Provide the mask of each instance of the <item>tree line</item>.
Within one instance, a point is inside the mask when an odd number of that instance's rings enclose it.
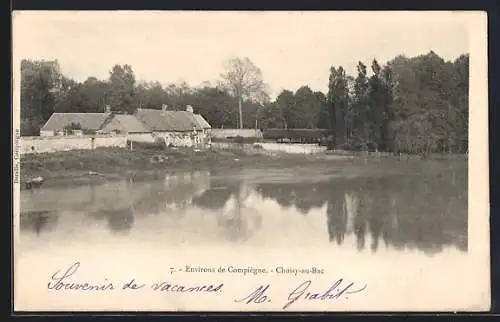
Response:
[[[468,152],[468,104],[469,54],[464,54],[453,61],[446,61],[432,51],[427,54],[414,57],[398,56],[381,66],[376,59],[367,65],[363,62],[358,62],[356,75],[348,75],[342,66],[331,66],[328,81],[328,92],[315,91],[305,85],[294,91],[285,89],[273,101],[268,97],[269,89],[263,80],[262,71],[247,58],[230,58],[225,63],[219,81],[215,84],[206,82],[196,88],[186,83],[164,85],[159,82],[137,81],[131,65],[116,65],[111,68],[108,78],[103,80],[91,76],[81,83],[63,75],[57,61],[23,60],[21,64],[21,135],[38,135],[41,128],[53,112],[103,112],[108,104],[113,111],[120,113],[132,113],[138,108],[160,108],[164,103],[174,110],[184,110],[186,105],[192,105],[196,113],[201,113],[214,128],[307,129],[325,129],[331,131],[330,142],[335,148],[413,153],[448,152],[459,153]]]

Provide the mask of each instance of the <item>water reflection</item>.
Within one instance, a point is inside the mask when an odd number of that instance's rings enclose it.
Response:
[[[20,225],[21,231],[32,230],[36,235],[40,235],[42,232],[51,231],[56,227],[59,216],[57,212],[43,211],[23,211],[20,215]]]
[[[126,234],[132,229],[135,220],[134,213],[131,208],[123,208],[116,210],[103,210],[98,212],[90,213],[88,215],[98,220],[105,220],[110,231],[116,234]]]
[[[260,184],[257,189],[267,198],[272,198],[286,208],[294,206],[301,212],[306,214],[314,207],[320,207],[323,203],[327,204],[326,212],[327,226],[330,242],[342,244],[347,234],[354,234],[358,251],[369,247],[373,252],[377,251],[381,241],[398,249],[409,248],[417,248],[429,253],[439,252],[444,246],[453,245],[464,251],[467,251],[467,208],[466,173],[449,172],[435,177],[405,176],[399,175],[376,178],[361,178],[349,180],[338,180],[334,182],[280,184],[279,188],[274,184]],[[368,236],[372,242],[367,245]],[[453,180],[455,184],[449,184]]]
[[[259,229],[262,222],[261,214],[252,204],[251,196],[255,189],[253,186],[246,184],[242,181],[221,181],[216,179],[212,179],[210,188],[200,195],[193,199],[194,205],[204,209],[208,209],[214,211],[216,216],[216,221],[222,232],[228,240],[235,242],[242,242],[248,239]]]
[[[34,192],[21,192],[21,232],[32,232],[40,236],[75,225],[83,225],[85,229],[93,229],[92,222],[105,224],[106,229],[113,234],[130,234],[136,230],[145,234],[162,229],[168,234],[179,234],[191,238],[220,238],[232,243],[241,243],[264,236],[270,239],[289,238],[287,227],[300,225],[298,218],[311,222],[323,219],[326,243],[342,245],[354,237],[356,250],[376,252],[382,245],[401,250],[418,249],[432,255],[447,246],[454,246],[463,251],[467,251],[467,196],[466,167],[444,169],[437,174],[394,174],[383,176],[321,180],[304,182],[247,182],[240,176],[205,171],[167,175],[165,179],[146,182],[112,182],[102,185],[92,185],[60,189],[41,188]],[[262,206],[266,201],[280,206],[278,213],[268,211]],[[315,227],[310,239],[315,239],[324,232]]]

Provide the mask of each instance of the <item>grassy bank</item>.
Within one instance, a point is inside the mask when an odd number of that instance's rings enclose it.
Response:
[[[188,148],[153,148],[137,147],[132,151],[121,148],[100,148],[93,150],[77,150],[61,152],[22,155],[20,160],[21,172],[21,185],[31,178],[40,176],[45,179],[44,186],[98,182],[116,179],[131,179],[135,180],[159,178],[166,173],[177,171],[190,171],[208,169],[216,167],[222,167],[229,170],[250,166],[254,167],[279,168],[285,166],[307,164],[311,162],[312,157],[287,155],[282,154],[268,155],[257,151],[253,152],[244,151],[240,149],[216,149],[199,150]]]
[[[271,154],[259,149],[242,149],[236,148],[199,150],[190,148],[167,148],[135,146],[133,151],[121,148],[100,148],[93,150],[77,150],[62,152],[22,155],[20,161],[21,188],[26,188],[26,181],[40,176],[45,179],[43,186],[65,186],[104,182],[110,180],[137,180],[158,179],[171,172],[222,169],[227,174],[235,173],[242,168],[265,169],[279,169],[292,168],[299,173],[313,169],[322,169],[327,172],[348,177],[354,175],[385,175],[387,171],[391,172],[420,174],[429,171],[438,174],[457,164],[467,164],[467,155],[432,155],[423,159],[419,156],[404,156],[352,154],[346,156],[347,152],[328,152],[323,154],[309,155],[279,153]]]

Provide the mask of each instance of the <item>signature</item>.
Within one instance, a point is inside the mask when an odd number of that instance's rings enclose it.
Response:
[[[237,300],[234,301],[238,303],[243,302],[246,304],[255,303],[271,302],[271,299],[266,295],[266,291],[269,289],[270,285],[269,284],[265,286],[260,286],[245,297],[241,299]]]
[[[366,283],[362,288],[354,288],[355,284],[352,282],[345,284],[343,279],[341,278],[337,280],[325,291],[309,290],[312,283],[309,279],[302,283],[289,292],[287,300],[282,309],[287,309],[294,303],[300,300],[315,300],[324,301],[329,300],[348,299],[348,295],[363,292],[367,287]],[[273,302],[269,294],[270,288],[270,284],[266,285],[262,285],[252,291],[245,297],[235,300],[235,302],[245,304],[256,303]]]

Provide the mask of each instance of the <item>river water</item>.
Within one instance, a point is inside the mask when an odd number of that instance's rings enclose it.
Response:
[[[24,250],[30,251],[29,245],[69,242],[80,235],[99,236],[101,242],[111,241],[126,235],[145,239],[166,236],[161,241],[172,244],[222,244],[245,243],[269,247],[278,246],[295,247],[305,243],[314,246],[329,244],[332,248],[347,243],[356,252],[367,251],[376,252],[380,247],[436,254],[446,247],[454,247],[467,252],[467,176],[465,164],[457,163],[451,165],[420,162],[421,167],[430,167],[429,171],[408,168],[391,171],[389,164],[382,174],[371,175],[345,176],[325,167],[311,176],[308,169],[253,170],[247,169],[227,174],[225,170],[201,171],[167,174],[164,179],[146,182],[115,181],[97,185],[29,190],[21,192],[21,238]]]
[[[170,173],[160,180],[138,182],[120,181],[70,187],[48,188],[21,191],[20,239],[15,252],[24,275],[29,267],[48,265],[66,255],[101,262],[103,256],[127,257],[136,256],[139,260],[162,254],[167,250],[200,249],[209,254],[218,248],[232,250],[234,255],[247,250],[243,257],[259,259],[258,249],[268,252],[276,250],[291,262],[294,250],[310,250],[312,259],[327,256],[347,258],[354,263],[371,263],[379,257],[380,272],[397,264],[400,258],[407,263],[428,263],[428,272],[444,271],[449,260],[468,256],[467,160],[426,160],[410,161],[366,159],[365,160],[332,162],[310,167],[287,167],[263,170],[249,168],[230,171],[226,169]]]

